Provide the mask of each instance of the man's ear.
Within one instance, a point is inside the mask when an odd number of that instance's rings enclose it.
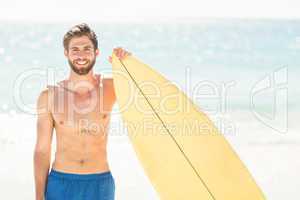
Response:
[[[95,51],[95,55],[98,56],[100,53],[99,49],[96,49]]]
[[[68,56],[68,52],[65,48],[64,50],[64,54],[66,58]]]

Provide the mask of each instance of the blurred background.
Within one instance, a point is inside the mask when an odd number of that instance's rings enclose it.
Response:
[[[300,160],[298,159],[300,151],[300,127],[298,122],[300,110],[299,68],[300,64],[300,23],[298,10],[300,3],[294,0],[290,1],[242,1],[232,0],[220,2],[215,0],[205,1],[147,1],[58,1],[12,0],[1,1],[0,16],[0,123],[0,158],[2,162],[0,169],[0,199],[34,199],[33,152],[36,136],[36,124],[35,106],[38,95],[49,84],[53,84],[67,77],[70,69],[63,54],[62,37],[69,28],[76,24],[86,22],[98,34],[100,55],[94,68],[95,72],[111,76],[111,67],[107,59],[114,47],[120,46],[128,50],[178,85],[202,110],[208,114],[232,145],[247,166],[268,199],[274,200],[289,199],[299,199],[300,175]],[[116,181],[116,199],[147,200],[159,199],[137,160],[127,137],[127,132],[123,125],[116,105],[112,116],[108,148],[110,166]],[[55,136],[52,150],[55,152]]]

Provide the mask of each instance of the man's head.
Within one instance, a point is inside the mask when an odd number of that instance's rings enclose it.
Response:
[[[70,29],[65,35],[63,39],[64,51],[65,56],[68,58],[68,61],[73,71],[79,75],[84,75],[88,74],[93,67],[96,61],[96,57],[99,54],[97,37],[94,31],[90,29],[90,27],[86,24],[78,24]]]

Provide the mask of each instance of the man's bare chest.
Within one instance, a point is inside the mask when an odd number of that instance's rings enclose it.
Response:
[[[92,94],[87,95],[83,96],[78,96],[71,93],[67,93],[64,91],[60,94],[58,90],[54,98],[52,112],[56,127],[74,129],[80,130],[81,132],[87,130],[85,131],[94,130],[91,132],[98,132],[102,130],[106,127],[109,122],[110,117],[111,107],[110,103],[105,99],[105,95],[97,91]]]

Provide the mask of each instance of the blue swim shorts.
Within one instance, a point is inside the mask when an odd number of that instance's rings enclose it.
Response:
[[[83,174],[78,174],[61,172],[51,169],[51,170],[48,176],[45,192],[45,200],[114,200],[115,192],[115,182],[113,177],[110,171],[105,172],[101,173]]]

